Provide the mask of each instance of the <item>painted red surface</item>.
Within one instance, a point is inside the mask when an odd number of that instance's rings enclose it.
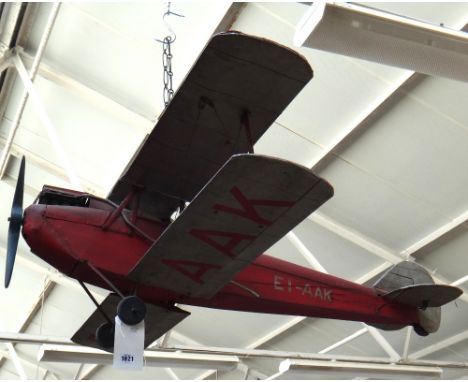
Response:
[[[260,256],[213,297],[208,299],[179,295],[171,291],[135,283],[125,277],[144,255],[152,242],[133,231],[120,216],[105,230],[101,227],[115,208],[94,200],[89,207],[78,207],[58,205],[35,204],[25,209],[23,235],[34,253],[62,272],[74,278],[108,289],[108,285],[89,267],[88,262],[99,269],[124,293],[135,293],[147,302],[162,304],[175,302],[221,309],[332,318],[385,324],[404,325],[418,323],[417,308],[395,303],[390,303],[378,295],[374,289],[344,280],[265,255]],[[156,238],[162,234],[166,226],[159,222],[140,218],[134,223],[150,237]],[[261,219],[250,206],[265,202],[239,199],[244,209],[235,213],[242,214],[247,212],[250,218]],[[187,276],[201,283],[207,267],[215,267],[209,264],[197,264],[198,273],[188,272]],[[225,254],[231,254],[229,246],[242,238],[232,235],[230,241],[218,249]],[[194,264],[173,264],[173,267],[180,267],[180,273]],[[204,233],[193,229],[191,233],[210,241]]]

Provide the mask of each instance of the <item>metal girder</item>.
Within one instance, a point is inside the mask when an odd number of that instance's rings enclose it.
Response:
[[[320,354],[324,354],[328,353],[333,350],[363,335],[364,334],[368,333],[369,329],[369,327],[365,326],[365,327],[348,336],[332,345],[327,347],[317,353]]]
[[[314,269],[323,273],[329,273],[325,269],[316,258],[293,232],[294,231],[290,231],[286,236],[293,245],[301,254],[310,265]]]
[[[41,308],[44,302],[47,297],[52,291],[56,284],[48,279],[45,284],[38,297],[32,305],[29,311],[24,319],[20,321],[17,332],[20,333],[26,330],[29,325]],[[4,358],[0,354],[0,368],[4,362]],[[10,343],[6,343],[11,346],[14,351],[14,344]]]
[[[457,334],[443,340],[435,344],[429,346],[413,353],[408,356],[409,359],[418,359],[443,349],[449,346],[454,345],[464,340],[468,339],[468,330]]]
[[[368,330],[369,333],[381,347],[388,355],[391,361],[396,361],[400,359],[400,355],[396,351],[376,328],[370,326],[365,324],[363,324]]]
[[[21,158],[23,155],[27,157],[27,165],[32,164],[64,180],[68,179],[67,178],[67,174],[65,170],[61,166],[57,165],[38,155],[14,143],[13,143],[10,150],[10,155],[17,156],[15,157]],[[108,190],[104,190],[99,186],[82,177],[78,178],[85,189],[86,190],[94,195],[104,197],[108,194]],[[6,140],[0,136],[0,146],[1,144],[5,145]],[[35,195],[40,192],[40,189],[30,188],[32,191],[33,189]]]
[[[123,104],[111,94],[106,94],[87,85],[59,69],[46,61],[42,61],[38,71],[39,76],[70,91],[92,105],[106,112],[127,123],[137,129],[142,129],[146,134],[154,127],[155,119],[153,116],[145,115],[138,111],[134,110]],[[33,58],[22,49],[17,49],[22,60],[26,63],[32,62]]]
[[[340,133],[322,150],[318,156],[314,158],[308,163],[308,167],[315,171],[319,171],[335,154],[343,145],[348,144],[353,137],[353,133],[365,124],[366,120],[372,116],[378,109],[384,106],[386,102],[393,98],[397,95],[397,91],[414,76],[419,75],[412,72],[404,71],[400,77],[390,85],[363,110],[346,126],[340,130]]]
[[[195,346],[188,347],[180,346],[172,346],[166,349],[160,349],[165,351],[198,352],[205,354],[215,354],[232,355],[241,358],[254,358],[252,357],[279,359],[289,359],[316,360],[339,361],[362,362],[368,362],[386,364],[411,365],[416,366],[429,366],[453,368],[468,368],[468,362],[434,361],[436,360],[413,360],[406,362],[401,360],[394,362],[384,357],[374,357],[327,354],[295,352],[259,349],[251,349],[253,350],[221,347]]]
[[[27,376],[20,359],[16,351],[11,343],[6,343],[6,346],[10,355],[11,355],[11,359],[14,364],[16,370],[21,380],[26,380]]]
[[[26,76],[29,81],[33,82],[46,47],[58,14],[60,7],[60,2],[55,2],[52,7],[51,11],[42,36],[40,40],[36,54],[33,61],[31,69],[28,74],[26,70]],[[11,146],[12,144],[21,120],[28,98],[28,94],[26,91],[21,98],[18,109],[16,114],[0,159],[0,179],[3,177],[7,164]],[[15,54],[13,60],[17,57]]]
[[[25,364],[27,364],[32,367],[38,368],[43,373],[47,372],[55,376],[56,379],[58,379],[56,376],[60,374],[61,373],[56,370],[54,370],[49,367],[47,369],[38,365],[37,361],[29,359],[23,356],[19,355],[18,356],[19,360]],[[0,356],[1,356],[10,360],[12,360],[12,358],[11,354],[7,351],[0,350]]]
[[[68,178],[75,189],[79,190],[83,190],[82,186],[76,171],[72,165],[64,149],[56,132],[56,130],[49,118],[42,101],[34,86],[20,57],[16,55],[13,57],[13,61],[22,81],[25,86],[39,118],[42,124],[46,130],[51,141],[60,158],[60,159],[67,171]]]
[[[104,367],[103,365],[95,364],[96,365],[91,365],[85,370],[76,377],[75,379],[82,380],[89,380],[92,376],[93,375],[102,368]]]
[[[335,376],[337,372],[343,375],[355,375],[362,376],[366,378],[385,378],[385,376],[390,375],[394,378],[398,378],[421,376],[427,377],[440,378],[443,371],[440,367],[426,366],[403,365],[367,363],[365,362],[334,361],[332,367],[329,361],[309,360],[293,360],[287,359],[280,363],[279,369],[281,371],[268,379],[275,379],[291,370],[298,372],[308,373],[315,372],[319,373],[328,372],[332,372]]]
[[[435,361],[433,360],[417,360],[422,353],[414,353],[409,357],[407,361],[400,360],[394,361],[384,357],[372,357],[328,354],[318,353],[311,353],[284,351],[257,349],[244,349],[220,347],[198,346],[170,346],[166,348],[161,348],[156,351],[148,351],[149,356],[158,354],[170,356],[170,354],[195,354],[214,355],[235,356],[241,358],[250,358],[257,357],[262,358],[285,359],[322,360],[330,360],[356,362],[370,362],[379,364],[391,364],[421,366],[430,366],[468,369],[468,362]],[[107,353],[98,350],[74,345],[64,345],[64,341],[59,337],[47,337],[43,336],[44,343],[51,345],[45,348],[57,352],[64,351],[68,354],[73,354],[74,352],[83,353],[85,357],[92,358],[95,354],[99,356],[95,359],[87,360],[89,363],[97,361],[102,355]],[[455,343],[468,338],[468,330],[441,342],[448,342]],[[40,336],[28,335],[24,335],[22,339],[24,343],[39,343]],[[440,345],[436,344],[427,348],[426,355],[438,350]],[[4,333],[1,333],[0,338],[8,337],[4,340],[10,341],[15,334],[8,336]],[[195,361],[197,357],[191,359]],[[108,363],[107,357],[105,362]]]
[[[467,210],[449,222],[441,226],[432,232],[416,242],[400,253],[403,255],[410,254],[414,254],[421,249],[429,245],[447,233],[451,231],[461,225],[465,223],[468,219],[468,210]]]
[[[404,347],[402,355],[402,359],[407,361],[408,355],[410,342],[411,336],[413,329],[412,327],[407,327],[406,329],[406,333]]]
[[[455,286],[459,286],[467,282],[468,280],[468,275],[466,275],[461,278],[451,283],[450,285]]]
[[[144,352],[145,364],[146,367],[174,367],[204,369],[230,370],[238,364],[239,360],[237,356],[211,353],[211,354],[206,353],[202,354],[197,352],[153,351],[147,350]],[[90,364],[97,364],[108,365],[113,363],[113,354],[108,352],[92,348],[81,346],[47,345],[42,345],[39,351],[38,360],[45,362],[74,362]]]
[[[395,264],[409,258],[390,250],[392,249],[387,248],[382,244],[359,233],[330,218],[319,212],[315,212],[307,218],[310,220],[327,229],[333,233],[358,246],[392,264]]]

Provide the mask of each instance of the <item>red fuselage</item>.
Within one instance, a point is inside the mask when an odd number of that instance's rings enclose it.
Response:
[[[102,200],[90,196],[86,206],[33,204],[24,211],[23,235],[33,252],[63,273],[73,278],[108,289],[108,285],[87,264],[97,267],[123,294],[136,294],[146,302],[158,304],[178,303],[223,309],[351,320],[379,324],[401,326],[419,323],[417,308],[401,304],[391,303],[380,297],[375,289],[357,284],[262,254],[252,263],[237,274],[235,278],[210,299],[195,298],[178,294],[172,291],[136,283],[126,276],[144,255],[153,242],[148,237],[155,239],[161,235],[168,224],[142,217],[134,218],[134,223],[146,236],[136,233],[120,214],[107,228],[105,223],[116,208]],[[76,192],[69,192],[73,195],[81,195]]]

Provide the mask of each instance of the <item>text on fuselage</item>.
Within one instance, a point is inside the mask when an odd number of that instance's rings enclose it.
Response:
[[[321,300],[322,301],[332,302],[332,290],[322,287],[315,286],[308,283],[302,283],[300,284],[295,281],[294,282],[290,279],[279,275],[274,275],[273,280],[273,286],[275,290],[287,293],[298,293],[304,296],[308,296],[312,298]]]

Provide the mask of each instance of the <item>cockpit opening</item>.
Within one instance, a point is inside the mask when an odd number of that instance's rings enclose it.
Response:
[[[57,191],[48,189],[44,190],[39,194],[37,202],[39,204],[56,205],[60,205],[80,207],[84,207],[88,208],[90,205],[90,197],[87,195],[72,195]]]

